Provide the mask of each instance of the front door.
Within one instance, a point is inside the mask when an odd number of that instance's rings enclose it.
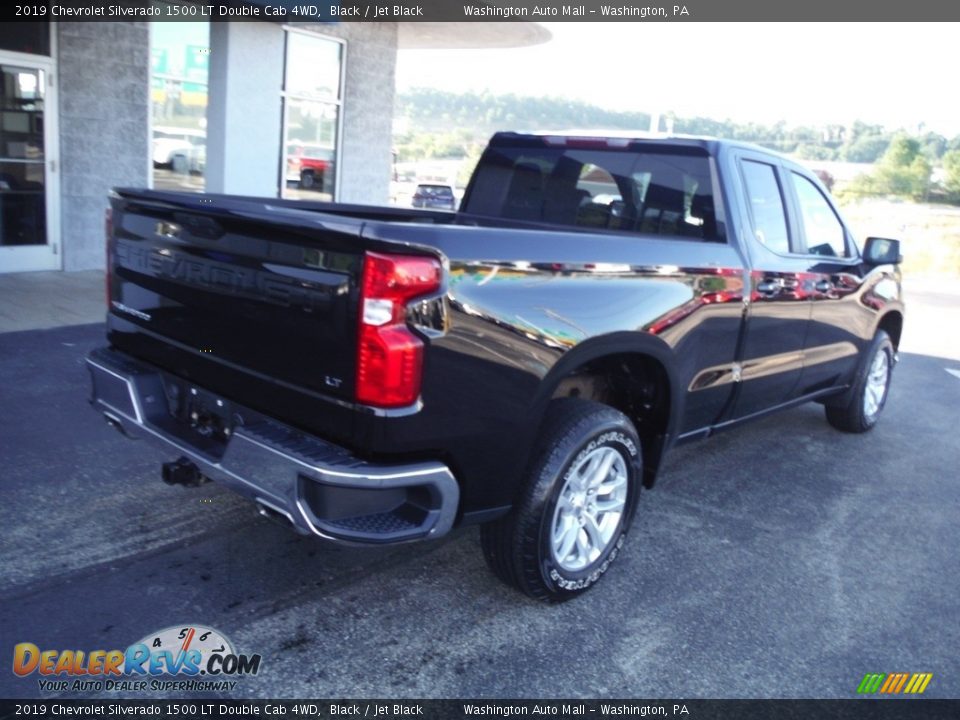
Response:
[[[809,176],[794,169],[786,173],[788,187],[792,190],[795,213],[803,229],[803,251],[807,257],[807,274],[812,302],[811,320],[804,348],[804,366],[799,389],[800,394],[808,394],[840,385],[852,376],[859,362],[859,354],[865,341],[862,335],[875,321],[876,309],[870,305],[877,300],[860,292],[863,276],[857,251],[850,235],[828,197]]]
[[[59,240],[59,219],[56,210],[58,193],[56,186],[56,135],[52,120],[55,116],[51,60],[44,58],[31,58],[22,54],[0,52],[0,190],[0,272],[38,271],[60,269]]]

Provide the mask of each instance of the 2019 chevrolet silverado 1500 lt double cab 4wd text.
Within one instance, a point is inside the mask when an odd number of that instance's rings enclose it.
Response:
[[[886,400],[903,322],[897,240],[870,238],[861,253],[821,183],[804,167],[755,147],[709,139],[564,137],[501,133],[493,137],[471,180],[459,213],[121,189],[114,192],[108,230],[108,346],[89,355],[93,406],[124,433],[155,438],[181,459],[163,466],[166,481],[189,484],[212,477],[303,533],[351,543],[389,543],[442,536],[456,526],[481,522],[482,548],[499,578],[538,599],[561,600],[579,594],[603,575],[622,548],[642,488],[651,488],[668,447],[810,399],[825,404],[827,421],[844,431],[863,432],[875,425]]]

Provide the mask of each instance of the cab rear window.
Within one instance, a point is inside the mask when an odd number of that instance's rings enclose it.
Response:
[[[469,214],[578,228],[718,241],[723,241],[723,222],[715,192],[711,159],[704,149],[686,147],[649,149],[557,147],[545,146],[539,147],[490,147],[476,170],[464,210]]]

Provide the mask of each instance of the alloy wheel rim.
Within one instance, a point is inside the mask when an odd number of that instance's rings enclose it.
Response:
[[[864,415],[868,418],[875,416],[881,407],[885,398],[888,383],[889,367],[888,354],[882,350],[877,353],[869,369],[865,387],[863,405]]]
[[[597,560],[610,545],[617,533],[626,504],[628,481],[627,464],[622,454],[610,447],[600,447],[591,451],[581,458],[567,475],[556,504],[551,527],[551,546],[554,562],[565,571],[581,571]]]

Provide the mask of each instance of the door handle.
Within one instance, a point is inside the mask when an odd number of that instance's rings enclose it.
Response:
[[[833,283],[829,280],[819,280],[814,286],[815,290],[820,293],[826,293],[830,292],[834,288]]]
[[[759,282],[755,290],[764,295],[774,295],[780,292],[783,288],[783,280],[776,278],[769,278]]]

